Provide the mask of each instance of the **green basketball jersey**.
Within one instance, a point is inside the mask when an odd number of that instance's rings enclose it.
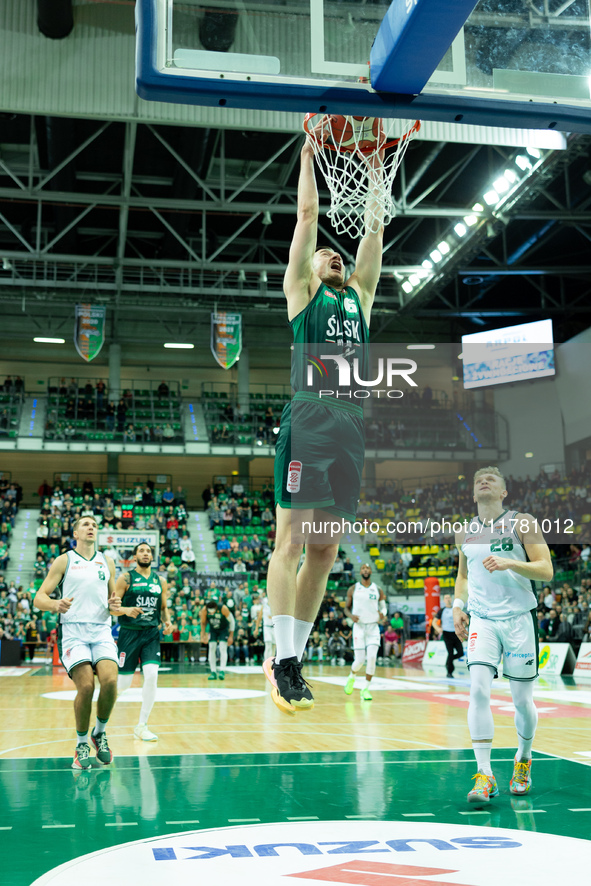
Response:
[[[221,605],[217,609],[212,611],[206,608],[207,618],[207,623],[210,630],[217,631],[229,629],[229,622],[222,612]]]
[[[338,290],[321,283],[315,295],[304,309],[289,322],[294,336],[294,344],[291,377],[291,384],[294,391],[317,392],[322,389],[333,389],[338,386],[338,370],[336,362],[331,359],[323,360],[321,355],[345,356],[350,364],[356,357],[360,378],[367,378],[367,355],[369,332],[357,292],[350,285],[343,290]],[[352,375],[351,389],[359,388]],[[310,351],[308,345],[314,346]]]
[[[144,613],[135,619],[125,615],[119,616],[119,624],[127,628],[140,629],[158,627],[160,621],[162,590],[160,580],[157,574],[151,571],[149,577],[142,576],[136,569],[129,572],[130,585],[123,595],[122,602],[122,607],[141,607]]]

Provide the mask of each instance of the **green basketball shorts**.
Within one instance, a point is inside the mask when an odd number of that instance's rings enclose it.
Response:
[[[329,403],[314,394],[301,392],[283,410],[277,442],[274,470],[275,484],[275,500],[282,508],[301,509],[321,509],[351,521],[355,519],[360,491],[365,449],[363,413],[359,405],[332,399]]]
[[[119,669],[120,673],[133,673],[140,662],[142,666],[148,663],[160,664],[161,658],[159,629],[155,627],[140,629],[132,629],[121,627],[117,643]]]

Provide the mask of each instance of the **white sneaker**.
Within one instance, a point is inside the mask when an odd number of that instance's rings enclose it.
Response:
[[[147,741],[157,741],[159,737],[150,731],[146,724],[138,724],[134,729],[134,737],[140,740]]]

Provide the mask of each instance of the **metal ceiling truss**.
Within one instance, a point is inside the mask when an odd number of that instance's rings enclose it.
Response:
[[[95,130],[49,171],[40,167],[33,117],[28,145],[8,146],[0,161],[0,262],[0,302],[13,302],[20,298],[71,306],[73,290],[116,307],[162,306],[164,300],[169,311],[198,312],[220,303],[284,311],[282,285],[288,241],[276,237],[272,217],[285,215],[295,219],[297,192],[292,183],[303,136],[291,135],[264,162],[238,161],[226,151],[226,131],[218,131],[204,174],[196,171],[170,143],[164,127],[146,126],[177,167],[189,175],[201,192],[199,200],[153,195],[154,190],[172,189],[171,176],[134,174],[139,125],[131,121],[125,124],[120,173],[86,169],[76,174],[76,184],[89,183],[89,191],[51,190],[55,177],[98,141],[112,124],[98,122]],[[451,316],[463,316],[467,306],[442,289],[458,273],[482,273],[469,265],[511,220],[556,220],[580,226],[591,224],[590,200],[575,206],[559,202],[546,188],[559,173],[568,176],[568,165],[586,149],[582,140],[571,139],[566,151],[549,153],[539,174],[530,178],[513,203],[481,225],[454,262],[450,262],[414,296],[400,301],[399,278],[422,269],[413,236],[426,218],[448,224],[473,211],[470,206],[445,205],[446,196],[480,151],[506,156],[502,149],[474,146],[425,185],[423,181],[446,146],[442,142],[431,146],[413,173],[401,166],[396,200],[397,218],[409,221],[385,241],[382,276],[376,298],[376,312],[391,316],[398,312],[423,311],[431,300]],[[491,255],[491,275],[522,273],[528,280],[539,274],[584,275],[588,269],[568,264],[560,267],[504,265]],[[182,235],[168,219],[181,212],[199,214],[199,236]],[[325,223],[326,204],[322,200],[319,229],[340,251],[350,264],[355,257]],[[180,257],[154,258],[155,244],[168,234],[182,247]],[[84,238],[89,253],[59,250],[60,242],[72,229]],[[74,214],[63,228],[57,231],[51,220],[54,207],[66,204]],[[223,237],[209,235],[213,218],[222,214],[230,220]],[[533,197],[545,194],[551,209],[531,208]],[[149,213],[155,221],[144,228],[135,224],[134,211],[141,211],[143,223]],[[90,214],[105,208],[112,211],[113,223],[102,216],[95,221]],[[258,234],[250,232],[254,221],[271,217]],[[31,208],[26,225],[22,223],[23,204]],[[548,306],[549,295],[539,292]]]

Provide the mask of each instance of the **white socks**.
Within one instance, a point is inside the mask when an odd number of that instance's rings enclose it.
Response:
[[[314,624],[313,622],[309,622],[294,618],[294,643],[295,653],[299,661],[301,661],[311,632]]]
[[[276,646],[277,650],[275,658],[276,663],[280,663],[284,659],[291,658],[296,656],[296,652],[294,640],[295,628],[295,617],[286,615],[272,616],[273,623],[275,630]]]
[[[475,755],[478,769],[488,776],[492,775],[491,762],[490,757],[491,759],[492,740],[488,741],[473,742],[472,745]]]

